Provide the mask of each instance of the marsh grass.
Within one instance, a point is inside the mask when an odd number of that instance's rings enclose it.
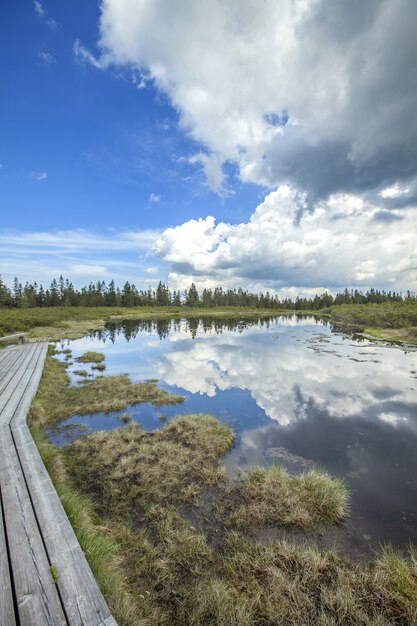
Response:
[[[76,533],[79,542],[86,555],[93,572],[111,608],[112,612],[116,615],[121,626],[141,625],[140,611],[128,589],[126,577],[121,564],[122,556],[117,542],[114,536],[107,527],[103,525],[95,512],[93,502],[89,496],[80,492],[74,488],[67,472],[62,456],[57,448],[48,442],[42,430],[38,428],[31,428],[32,435],[70,521]]]
[[[94,351],[88,351],[76,358],[76,362],[83,363],[93,363],[97,364],[102,363],[105,359],[105,358],[104,354]]]
[[[158,406],[183,402],[183,397],[171,394],[152,383],[132,383],[127,375],[109,376],[98,376],[92,380],[85,377],[80,381],[80,385],[70,387],[70,379],[66,371],[67,364],[54,359],[51,351],[46,360],[44,371],[37,394],[33,402],[29,416],[30,422],[34,426],[46,425],[73,415],[83,415],[98,412],[109,412],[123,409],[129,404],[148,402]]]
[[[149,511],[152,507],[162,505],[195,505],[201,496],[202,491],[222,484],[226,478],[225,468],[219,464],[218,458],[228,450],[234,441],[234,432],[228,427],[209,415],[188,415],[175,418],[161,429],[150,433],[141,430],[136,423],[111,432],[97,432],[86,438],[73,443],[67,450],[68,459],[73,459],[73,474],[79,486],[83,485],[91,492],[97,494],[102,509],[116,513],[132,511]]]
[[[414,551],[406,559],[391,548],[385,548],[373,563],[358,565],[340,557],[335,550],[321,551],[306,534],[304,541],[271,540],[268,544],[257,542],[253,528],[270,525],[305,529],[340,522],[348,514],[348,495],[344,483],[317,469],[291,477],[282,467],[252,468],[231,484],[227,479],[220,457],[233,445],[234,432],[210,415],[178,416],[158,431],[144,432],[135,424],[110,432],[94,433],[67,446],[64,453],[69,470],[77,487],[93,495],[97,510],[116,531],[114,536],[122,557],[122,566],[131,596],[140,608],[140,620],[131,624],[216,626],[329,625],[359,624],[384,626],[413,624],[417,616],[417,571]]]
[[[101,371],[101,372],[105,370],[106,368],[106,364],[104,363],[97,363],[91,367],[92,370]]]
[[[344,483],[316,469],[292,477],[282,467],[252,468],[231,484],[220,458],[232,447],[235,436],[231,428],[206,414],[178,416],[155,432],[145,432],[136,424],[127,424],[112,432],[95,432],[59,450],[47,442],[39,429],[32,432],[87,559],[120,626],[292,626],[393,625],[404,626],[417,623],[417,558],[412,548],[407,559],[387,546],[372,563],[355,564],[332,551],[318,550],[308,531],[314,527],[342,521],[348,511],[348,495]],[[115,398],[125,407],[133,397],[156,402],[165,395],[152,381],[133,385],[127,377],[99,377],[79,388],[70,387],[65,365],[49,355],[38,393],[31,409],[31,423],[48,424],[68,415],[113,407]],[[302,529],[306,540],[295,543],[283,540],[257,541],[256,528],[276,526]]]
[[[279,464],[267,468],[253,467],[248,470],[243,478],[231,488],[226,506],[228,512],[226,517],[227,523],[235,527],[290,525],[306,529],[322,523],[335,523],[344,520],[348,513],[349,499],[346,487],[342,480],[330,476],[327,472],[315,469],[292,476]]]
[[[121,414],[119,419],[125,424],[127,424],[133,420],[133,416],[127,412],[125,412]]]
[[[73,374],[84,378],[88,377],[88,371],[84,369],[77,369],[73,371]]]

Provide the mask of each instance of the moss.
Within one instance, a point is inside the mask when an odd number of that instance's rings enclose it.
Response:
[[[144,402],[150,402],[157,406],[180,403],[184,397],[171,394],[152,383],[132,383],[127,375],[113,376],[100,376],[93,380],[84,379],[80,382],[87,383],[80,386],[69,387],[70,380],[66,370],[66,364],[58,361],[50,353],[46,360],[43,376],[29,415],[30,423],[34,425],[43,425],[57,421],[73,415],[83,415],[98,412],[106,412],[123,409],[129,404]]]
[[[58,582],[59,578],[58,572],[55,565],[51,563],[50,570],[55,586]]]

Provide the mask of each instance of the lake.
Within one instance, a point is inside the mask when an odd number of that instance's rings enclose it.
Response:
[[[89,349],[105,353],[106,374],[128,373],[132,380],[158,379],[160,387],[185,396],[185,404],[159,407],[143,404],[128,407],[128,411],[145,430],[154,430],[178,413],[210,412],[234,428],[238,436],[235,446],[224,460],[231,476],[239,469],[254,464],[282,463],[293,473],[317,465],[347,480],[352,496],[350,521],[343,528],[344,540],[350,551],[364,554],[385,541],[404,548],[410,541],[417,542],[417,353],[414,349],[388,345],[359,337],[355,338],[333,332],[329,326],[312,317],[291,316],[249,321],[202,319],[128,322],[112,325],[85,338],[64,343],[61,347],[70,347],[75,358]],[[70,417],[47,431],[50,438],[56,445],[62,445],[86,433],[100,429],[110,430],[122,425],[120,412]],[[70,373],[80,365],[75,363],[68,370],[75,385],[76,377]]]

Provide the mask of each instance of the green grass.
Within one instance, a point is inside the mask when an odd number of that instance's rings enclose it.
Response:
[[[38,391],[32,405],[29,417],[31,424],[37,426],[55,422],[73,415],[83,415],[98,412],[108,412],[125,408],[129,404],[144,402],[149,402],[157,406],[181,403],[184,397],[171,394],[152,383],[147,382],[139,383],[132,383],[127,375],[109,376],[100,376],[93,380],[84,378],[83,385],[69,387],[70,380],[66,370],[66,364],[58,361],[50,353],[46,360],[44,371]]]
[[[417,342],[417,301],[412,299],[407,301],[376,304],[352,305],[336,305],[320,312],[329,315],[332,323],[336,329],[352,330],[365,333],[380,339],[391,341]]]

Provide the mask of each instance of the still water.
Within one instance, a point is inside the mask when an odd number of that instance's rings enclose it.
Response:
[[[356,550],[372,549],[385,541],[404,548],[411,541],[417,544],[417,354],[415,350],[333,333],[329,327],[311,317],[297,318],[293,316],[260,321],[188,320],[125,322],[82,339],[66,343],[77,357],[88,349],[105,353],[106,374],[128,373],[132,380],[158,379],[161,387],[186,397],[183,405],[160,407],[143,404],[128,407],[128,411],[143,428],[150,430],[162,427],[162,421],[178,414],[193,412],[209,412],[231,425],[238,436],[237,443],[225,459],[229,472],[254,464],[282,463],[292,472],[318,465],[346,479],[352,494],[351,515],[347,534]],[[94,430],[121,427],[120,412],[71,417],[48,431],[50,439],[59,446]],[[69,368],[70,373],[80,365],[76,364]],[[73,385],[78,378],[71,374]]]

